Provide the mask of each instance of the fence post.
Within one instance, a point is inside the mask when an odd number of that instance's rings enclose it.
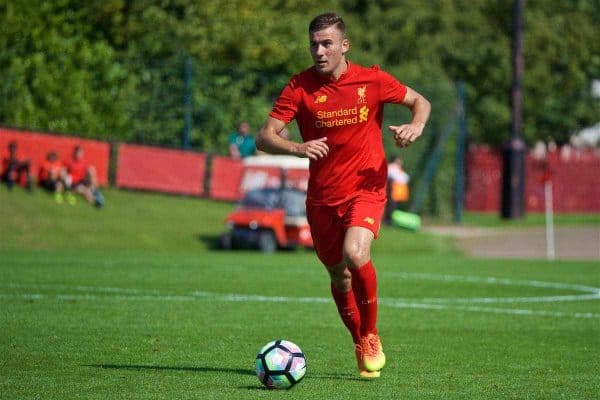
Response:
[[[454,214],[454,221],[457,223],[461,223],[463,214],[464,202],[465,178],[465,164],[464,166],[465,149],[467,137],[466,100],[465,84],[463,81],[459,81],[457,85],[458,98],[457,111],[458,127],[456,157],[456,172],[455,191]]]
[[[185,84],[184,105],[184,125],[182,143],[182,148],[189,151],[190,145],[190,140],[192,125],[192,117],[193,95],[193,79],[192,72],[193,64],[192,59],[189,55],[185,60],[184,65],[184,80]]]

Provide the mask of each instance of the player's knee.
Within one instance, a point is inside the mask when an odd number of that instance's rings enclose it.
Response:
[[[345,247],[344,250],[344,259],[349,268],[357,268],[367,263],[370,259],[370,251],[369,247],[363,246],[356,244],[352,244]]]
[[[351,289],[351,284],[352,276],[349,270],[344,267],[328,269],[331,281],[334,287],[339,291],[345,292]]]
[[[350,290],[351,290],[352,286],[351,282],[351,278],[343,277],[341,278],[335,278],[337,279],[332,278],[331,281],[336,290],[342,292],[346,292]]]

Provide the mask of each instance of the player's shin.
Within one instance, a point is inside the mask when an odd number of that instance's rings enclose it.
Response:
[[[361,322],[360,318],[360,314],[353,291],[349,289],[346,293],[335,288],[333,282],[331,285],[331,292],[342,321],[352,336],[353,342],[358,345],[360,338],[360,326]]]
[[[361,336],[365,336],[370,333],[377,334],[377,330],[376,326],[377,320],[377,282],[375,269],[371,261],[357,268],[351,269],[352,277],[352,285],[357,304],[359,309],[361,322]]]
[[[362,351],[362,362],[366,371],[371,372],[375,372],[379,371],[384,367],[386,360],[376,326],[377,318],[377,283],[375,270],[371,260],[359,268],[351,269],[352,277],[352,284],[359,309],[361,317],[361,334],[360,347]]]

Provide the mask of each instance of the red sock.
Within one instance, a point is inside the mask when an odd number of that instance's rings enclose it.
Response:
[[[360,312],[361,325],[361,335],[364,336],[370,333],[377,334],[376,321],[377,323],[377,282],[375,269],[371,261],[358,268],[350,269],[352,276],[352,285],[358,308]]]
[[[360,340],[360,323],[361,323],[359,310],[356,303],[353,291],[351,289],[347,292],[342,292],[336,289],[332,283],[331,286],[331,292],[338,309],[338,312],[344,324],[352,335],[353,343],[358,344]]]

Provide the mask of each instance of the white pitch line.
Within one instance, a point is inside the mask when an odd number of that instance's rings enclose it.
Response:
[[[309,303],[330,303],[332,299],[317,297],[296,297],[274,296],[247,295],[237,294],[221,294],[209,292],[197,291],[191,294],[198,298],[203,298],[209,300],[213,300],[231,302],[286,302]]]
[[[384,275],[400,277],[404,279],[478,283],[497,285],[524,286],[553,289],[581,291],[587,294],[577,295],[563,295],[528,297],[494,297],[472,298],[382,298],[378,300],[381,305],[396,308],[426,309],[443,310],[447,309],[474,312],[484,312],[502,314],[587,318],[599,318],[600,314],[588,313],[571,313],[537,310],[474,306],[468,306],[463,304],[524,303],[531,303],[599,300],[600,296],[600,288],[576,284],[530,280],[518,280],[503,278],[472,276],[431,274],[432,273],[384,272]],[[144,290],[127,288],[98,287],[77,285],[73,286],[61,284],[40,284],[0,283],[0,287],[12,289],[35,289],[66,290],[85,293],[82,294],[68,294],[10,293],[0,294],[1,299],[21,298],[32,300],[54,299],[68,301],[78,300],[99,301],[147,300],[152,301],[172,301],[187,302],[200,300],[226,302],[331,303],[330,298],[245,295],[241,294],[222,294],[198,291],[188,295],[164,295],[156,290]],[[92,293],[105,293],[107,296],[99,296]]]
[[[487,304],[496,303],[534,303],[551,302],[582,301],[595,300],[600,299],[600,288],[582,285],[557,282],[549,282],[533,280],[518,280],[503,278],[471,276],[434,274],[428,273],[386,272],[382,273],[387,276],[395,276],[410,280],[428,280],[448,282],[456,282],[479,283],[496,285],[517,286],[521,286],[554,289],[580,291],[589,294],[577,295],[566,295],[514,297],[452,298],[423,298],[418,300],[426,303],[483,303]],[[405,302],[408,299],[398,299]]]
[[[389,272],[381,272],[380,275],[389,276],[396,276],[402,278],[413,280],[428,280],[450,282],[484,283],[486,284],[516,286],[522,286],[544,288],[549,288],[579,291],[600,294],[600,288],[583,285],[558,282],[552,282],[533,280],[520,280],[505,278],[487,277],[463,275],[436,274],[430,273]]]
[[[37,289],[66,290],[71,290],[85,292],[115,293],[138,294],[144,293],[159,294],[158,290],[143,290],[131,288],[98,287],[77,285],[53,284],[32,284],[10,283],[0,283],[0,287],[19,289],[24,288],[28,289],[32,288]]]
[[[97,301],[123,301],[132,300],[155,301],[166,301],[189,302],[198,301],[198,298],[193,296],[179,295],[114,295],[100,296],[92,294],[52,294],[30,293],[0,293],[0,299],[15,299],[20,298],[28,300],[50,300],[73,301],[80,300],[96,302]]]
[[[453,303],[483,303],[487,304],[498,303],[536,303],[551,302],[549,303],[563,302],[584,301],[600,299],[600,293],[593,294],[574,295],[552,296],[526,297],[494,297],[472,298],[422,298],[418,300],[427,303],[442,303],[446,304]]]
[[[51,295],[35,293],[8,293],[0,294],[0,299],[52,300],[67,301],[126,301],[130,300],[191,302],[196,301],[236,302],[307,303],[331,303],[332,299],[317,297],[297,297],[265,296],[234,294],[222,294],[206,292],[196,292],[192,295],[111,295],[100,296],[93,294],[59,294]],[[383,306],[394,308],[438,310],[452,310],[500,314],[554,317],[565,317],[591,319],[600,318],[600,314],[576,312],[572,313],[537,310],[484,307],[474,306],[460,306],[448,304],[432,304],[413,302],[407,302],[383,298],[378,302]]]

